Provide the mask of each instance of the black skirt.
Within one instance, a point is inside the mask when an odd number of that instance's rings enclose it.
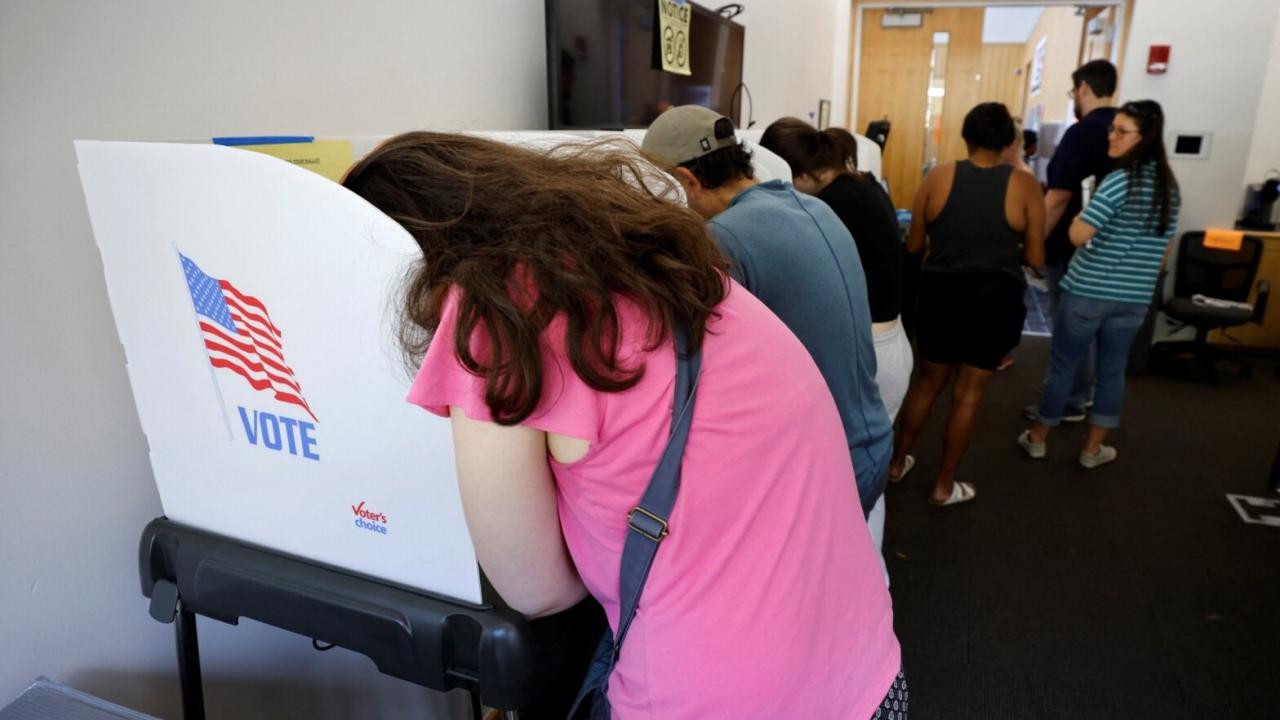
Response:
[[[985,370],[994,370],[1019,342],[1026,313],[1024,298],[1026,283],[1022,277],[1003,271],[982,271],[952,272],[926,269],[921,274],[917,315],[917,345],[921,357],[928,362],[950,365],[962,364]]]

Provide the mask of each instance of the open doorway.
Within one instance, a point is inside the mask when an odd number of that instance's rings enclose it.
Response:
[[[881,165],[895,206],[907,209],[924,173],[934,165],[966,156],[960,128],[963,117],[978,102],[1003,102],[1026,129],[1038,130],[1040,141],[1031,162],[1041,173],[1063,130],[1073,121],[1070,72],[1089,59],[1106,58],[1120,66],[1131,0],[1077,4],[1052,1],[1028,5],[950,3],[932,6],[908,2],[889,3],[854,0],[851,101],[846,125],[861,133],[871,122],[887,120],[890,128]]]

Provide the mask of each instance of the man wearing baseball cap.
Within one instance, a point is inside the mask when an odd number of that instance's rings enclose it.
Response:
[[[685,189],[689,207],[709,221],[709,227],[722,251],[730,260],[732,276],[774,312],[806,346],[826,380],[839,409],[847,437],[864,515],[869,512],[883,493],[892,446],[892,429],[875,380],[876,364],[864,272],[853,239],[834,211],[820,199],[796,192],[788,182],[776,180],[761,183],[754,178],[750,152],[738,142],[732,120],[704,107],[688,105],[667,110],[650,125],[641,147],[645,154],[673,175]]]

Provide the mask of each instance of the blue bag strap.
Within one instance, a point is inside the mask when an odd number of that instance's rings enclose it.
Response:
[[[672,329],[676,355],[676,377],[669,439],[641,501],[628,515],[629,529],[621,558],[619,627],[615,637],[611,661],[616,661],[637,608],[640,597],[659,546],[668,533],[668,522],[679,491],[682,460],[690,428],[698,379],[700,375],[701,350],[690,356],[687,328],[678,325]]]
[[[609,678],[632,620],[659,545],[668,532],[668,521],[678,493],[683,454],[689,431],[701,362],[701,351],[689,356],[687,330],[682,327],[674,327],[673,338],[677,359],[671,428],[668,441],[640,503],[628,515],[629,530],[621,558],[619,627],[616,636],[605,635],[587,673],[587,677],[568,714],[568,718],[578,718],[580,708],[587,707],[591,718],[607,718],[610,713],[606,692]]]

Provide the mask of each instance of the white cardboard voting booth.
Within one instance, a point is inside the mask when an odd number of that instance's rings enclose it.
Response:
[[[471,603],[481,603],[479,573],[459,501],[448,423],[404,402],[412,377],[395,342],[396,291],[419,252],[409,235],[386,216],[337,184],[279,159],[216,144],[78,141],[76,145],[80,173],[128,371],[164,512],[171,520],[282,552]],[[540,150],[619,133],[486,132],[479,135]],[[758,177],[790,179],[789,167],[776,156],[752,142]],[[351,138],[356,159],[373,149],[382,137]],[[622,135],[638,145],[643,132]]]
[[[540,693],[557,673],[580,677],[605,625],[602,611],[586,602],[563,614],[530,623],[483,590],[461,508],[448,423],[404,402],[414,370],[405,366],[394,335],[401,285],[420,251],[399,225],[333,181],[271,156],[220,145],[78,141],[79,169],[132,388],[166,517],[147,524],[140,545],[140,579],[154,619],[174,623],[185,718],[204,718],[195,615],[231,622],[249,618],[365,654],[384,673],[441,691],[468,689],[478,718],[482,699],[492,707],[513,710],[558,701]],[[538,150],[616,133],[499,132],[477,134]],[[758,147],[755,164],[761,179],[790,175],[782,160]],[[353,137],[350,150],[358,160],[383,138]],[[672,202],[684,201],[673,178],[665,177]]]
[[[404,402],[412,378],[394,342],[395,290],[418,251],[408,233],[363,200],[333,182],[275,158],[216,145],[76,142],[80,173],[134,395],[164,512],[173,521],[470,603],[481,602],[478,569],[461,510],[448,423]]]

